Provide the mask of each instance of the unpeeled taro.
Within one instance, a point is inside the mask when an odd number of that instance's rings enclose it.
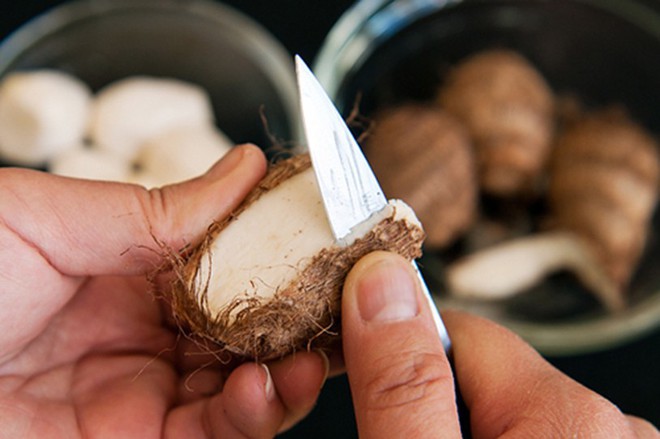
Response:
[[[421,222],[427,235],[425,243],[429,248],[441,248],[450,244],[470,227],[476,215],[478,189],[472,144],[462,124],[451,115],[435,106],[420,104],[407,104],[382,111],[374,117],[374,128],[364,144],[365,153],[387,196],[402,199],[413,208]]]
[[[540,176],[548,158],[553,138],[555,108],[552,90],[543,77],[529,61],[516,52],[504,49],[492,49],[475,54],[458,63],[449,74],[439,90],[438,101],[442,107],[460,119],[466,126],[475,143],[480,184],[483,191],[496,196],[508,197],[533,194],[538,191]]]
[[[652,217],[657,201],[660,178],[660,162],[657,142],[647,131],[621,111],[609,109],[584,116],[568,126],[560,136],[553,154],[550,171],[549,202],[555,227],[570,230],[579,235],[586,241],[612,281],[622,289],[626,288],[636,268],[645,246],[650,228]]]
[[[411,260],[420,256],[424,234],[410,207],[399,201],[390,201],[388,205],[352,230],[351,234],[340,243],[333,236],[308,155],[300,155],[273,165],[262,181],[247,197],[238,209],[223,221],[212,224],[203,242],[187,257],[175,260],[176,279],[171,293],[172,309],[180,325],[192,335],[217,344],[218,350],[230,353],[240,358],[250,358],[262,361],[280,357],[293,351],[326,346],[338,338],[341,291],[346,274],[359,258],[375,250],[394,251]]]
[[[660,177],[660,161],[657,143],[651,135],[621,112],[608,110],[587,115],[571,122],[559,137],[551,160],[548,198],[550,210],[548,224],[550,230],[502,243],[459,259],[447,268],[445,275],[450,291],[456,296],[486,299],[504,298],[519,293],[541,281],[551,273],[562,270],[572,271],[581,281],[609,310],[616,311],[625,308],[627,288],[640,260],[650,231],[652,216],[657,202]]]

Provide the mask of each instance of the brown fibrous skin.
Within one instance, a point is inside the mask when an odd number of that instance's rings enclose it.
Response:
[[[638,263],[644,249],[657,200],[660,171],[659,146],[655,139],[639,125],[628,118],[626,114],[618,110],[606,110],[584,116],[570,123],[559,137],[553,153],[550,169],[549,200],[554,226],[571,230],[579,234],[588,244],[610,278],[624,291]]]
[[[372,130],[364,145],[364,151],[387,196],[403,200],[412,207],[422,224],[427,236],[425,244],[428,248],[441,248],[450,244],[471,226],[475,218],[478,204],[477,195],[478,190],[474,156],[470,139],[462,124],[455,118],[436,106],[410,103],[382,111],[374,117]]]
[[[237,291],[237,299],[218,314],[208,308],[205,287],[196,280],[201,258],[212,258],[209,249],[215,237],[263,194],[287,179],[309,168],[311,164],[308,155],[299,155],[272,165],[266,176],[233,214],[224,220],[211,225],[203,242],[186,259],[181,259],[175,268],[176,276],[171,295],[172,309],[178,323],[189,335],[212,343],[215,351],[231,353],[235,358],[265,361],[281,357],[297,350],[328,347],[339,340],[341,292],[346,275],[353,265],[365,254],[378,250],[394,251],[411,260],[420,256],[424,233],[421,228],[404,220],[385,219],[364,236],[347,247],[333,247],[324,249],[309,261],[300,261],[300,271],[296,281],[280,287],[274,297],[269,299],[246,298]],[[246,245],[264,245],[259,243],[246,243]]]
[[[524,57],[513,51],[502,49],[492,49],[471,56],[456,65],[440,88],[438,102],[448,111],[465,123],[475,143],[481,188],[485,193],[502,197],[534,195],[539,185],[539,178],[547,161],[552,141],[555,122],[554,95],[543,77]]]

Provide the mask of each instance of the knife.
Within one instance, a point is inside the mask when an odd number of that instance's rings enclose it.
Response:
[[[353,228],[387,205],[387,200],[372,170],[350,130],[322,86],[300,56],[296,55],[295,59],[297,80],[300,98],[303,127],[314,170],[330,225],[337,241],[341,244]],[[430,306],[437,331],[446,352],[449,352],[451,345],[446,329],[428,288],[414,260],[412,263],[419,278],[421,287]]]

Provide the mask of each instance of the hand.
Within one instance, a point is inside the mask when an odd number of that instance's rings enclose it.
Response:
[[[0,438],[216,438],[271,437],[303,417],[312,408],[327,373],[327,360],[315,353],[300,353],[265,366],[249,363],[236,368],[225,380],[220,368],[205,364],[207,359],[190,349],[191,343],[179,338],[160,301],[151,296],[144,276],[162,263],[160,243],[174,251],[199,239],[211,221],[226,216],[265,173],[265,158],[255,146],[242,146],[236,148],[202,177],[184,183],[150,191],[133,185],[75,180],[22,169],[0,169]]]
[[[396,255],[379,252],[364,257],[351,271],[344,288],[342,323],[345,363],[353,397],[360,438],[456,438],[461,436],[455,400],[454,377],[410,264]],[[658,438],[660,434],[651,424],[638,418],[624,415],[610,402],[562,374],[513,333],[489,321],[459,312],[444,312],[443,317],[453,344],[452,351],[456,380],[471,416],[471,432],[475,438],[513,437],[592,438]]]

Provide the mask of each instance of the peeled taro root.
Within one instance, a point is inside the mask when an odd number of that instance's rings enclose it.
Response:
[[[483,191],[492,195],[507,197],[534,193],[537,189],[541,172],[545,165],[550,151],[554,127],[554,97],[552,91],[542,76],[524,57],[511,50],[488,50],[474,55],[459,63],[450,73],[439,91],[438,103],[465,123],[475,143],[480,184]]]
[[[0,84],[0,157],[14,164],[26,166],[40,166],[56,155],[64,152],[82,143],[89,118],[92,98],[90,89],[78,79],[64,72],[44,69],[39,70],[9,73]]]
[[[172,308],[179,324],[193,335],[218,344],[219,349],[242,358],[265,360],[280,357],[296,350],[325,346],[338,337],[341,287],[349,270],[359,258],[374,250],[395,251],[411,260],[419,256],[424,233],[412,210],[400,201],[392,201],[383,209],[358,226],[344,242],[338,243],[332,234],[308,155],[301,155],[274,165],[263,180],[235,212],[223,221],[212,224],[204,241],[175,267],[176,277],[171,294]]]
[[[530,235],[502,242],[468,255],[449,265],[445,273],[445,279],[449,290],[453,296],[470,299],[504,299],[520,293],[536,285],[555,272],[566,271],[573,273],[609,310],[616,311],[624,308],[624,301],[618,287],[606,274],[588,245],[576,234],[565,231],[551,231]]]
[[[374,119],[374,131],[368,138],[363,148],[386,195],[403,200],[413,208],[424,227],[427,237],[425,244],[430,248],[439,248],[447,246],[470,227],[475,218],[477,207],[477,182],[472,145],[464,128],[455,118],[439,108],[421,104],[407,104],[381,112]]]
[[[175,79],[133,76],[112,83],[99,91],[93,103],[89,129],[89,135],[92,142],[102,149],[110,151],[130,160],[134,158],[141,145],[152,138],[174,128],[206,126],[213,123],[213,113],[210,99],[205,90],[194,84]]]
[[[553,156],[550,172],[549,201],[555,227],[570,230],[579,235],[586,241],[612,281],[621,289],[625,289],[636,268],[645,246],[658,196],[658,187],[660,180],[660,169],[659,146],[655,139],[639,125],[631,120],[622,112],[610,110],[588,115],[570,125],[559,137]]]
[[[186,180],[202,174],[233,147],[233,143],[221,132],[213,126],[209,125],[202,126],[180,127],[169,130],[148,140],[141,145],[134,161],[135,170],[132,174],[131,181],[149,187],[157,187]]]
[[[129,181],[130,170],[131,166],[129,162],[123,158],[108,151],[98,149],[88,145],[80,144],[73,148],[58,154],[49,161],[48,166],[49,172],[58,175],[70,177],[106,181],[113,181],[124,182]]]

